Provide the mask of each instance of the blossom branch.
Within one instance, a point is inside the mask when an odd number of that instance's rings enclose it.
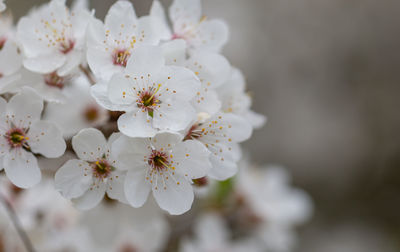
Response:
[[[81,65],[79,65],[79,69],[83,72],[81,73],[84,73],[88,80],[91,84],[92,85],[94,85],[96,82],[91,72],[88,68]]]
[[[15,211],[10,203],[3,194],[0,194],[0,200],[6,209],[14,226],[18,233],[25,247],[28,252],[35,252],[35,250],[27,234],[23,228],[19,219]]]

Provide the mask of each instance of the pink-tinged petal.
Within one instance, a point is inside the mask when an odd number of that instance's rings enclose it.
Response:
[[[84,161],[75,159],[71,159],[58,169],[55,175],[55,187],[65,198],[70,199],[79,197],[83,195],[89,188],[92,182],[91,169],[92,169],[88,163]]]
[[[147,167],[143,165],[142,169],[136,169],[128,171],[125,181],[124,187],[126,199],[127,199],[128,203],[134,207],[141,207],[147,200],[149,193],[151,190],[151,186],[150,182],[146,178],[146,171]]]
[[[105,154],[107,150],[107,142],[102,132],[96,129],[92,128],[82,130],[76,135],[72,138],[72,145],[74,150],[77,155],[81,160],[90,161],[92,162],[98,159],[102,158],[103,154]]]
[[[32,187],[40,182],[41,178],[41,172],[38,166],[36,157],[32,154],[20,148],[16,148],[11,150],[9,154],[4,156],[3,160],[3,164],[5,172],[8,178],[15,185],[22,188],[28,188]]]
[[[160,177],[158,179],[158,183],[156,187],[153,187],[153,195],[156,201],[160,207],[168,212],[172,215],[179,215],[184,213],[191,209],[194,197],[193,189],[189,182],[185,178],[185,177],[178,174],[175,175],[170,177],[162,182]]]
[[[32,124],[27,135],[29,138],[28,143],[33,153],[39,153],[48,158],[55,158],[59,157],[64,153],[66,148],[66,144],[63,138],[62,133],[56,125],[50,122],[42,121],[37,121]]]
[[[145,112],[140,111],[142,110],[138,110],[134,112],[128,112],[120,116],[118,120],[118,127],[121,132],[126,135],[132,137],[152,137],[158,132],[152,125],[152,119],[145,110]]]
[[[23,87],[21,93],[14,95],[9,101],[7,107],[7,114],[9,118],[13,119],[14,123],[17,127],[28,127],[34,122],[40,119],[41,114],[43,107],[43,101],[35,91],[31,88],[27,87]]]
[[[80,210],[88,210],[93,208],[99,204],[104,197],[106,190],[106,186],[108,186],[104,183],[100,183],[95,185],[92,184],[90,188],[80,197],[75,199],[72,199],[72,201],[75,205],[76,208]]]
[[[177,171],[188,179],[194,179],[204,177],[212,166],[209,160],[210,153],[204,145],[198,141],[194,140],[187,140],[180,143],[173,149],[172,153],[175,167]]]

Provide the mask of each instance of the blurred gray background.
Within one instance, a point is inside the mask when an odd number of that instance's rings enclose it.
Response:
[[[259,164],[279,163],[287,167],[293,175],[293,183],[307,190],[315,200],[316,208],[314,219],[301,230],[299,251],[344,251],[400,251],[400,119],[399,114],[400,98],[400,0],[203,0],[204,14],[211,18],[224,18],[230,26],[230,41],[223,51],[233,65],[242,69],[248,80],[248,88],[254,96],[254,110],[268,116],[268,123],[264,128],[255,132],[252,139],[245,144],[255,162]],[[31,6],[46,1],[26,0],[5,0],[17,18],[25,14]],[[91,7],[96,8],[96,17],[103,18],[113,0],[91,0]],[[132,0],[138,14],[147,14],[152,0]],[[162,3],[168,6],[172,0],[166,0]]]

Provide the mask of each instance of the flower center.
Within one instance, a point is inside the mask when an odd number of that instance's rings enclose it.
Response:
[[[113,61],[114,65],[118,65],[126,68],[127,62],[131,54],[128,50],[116,50],[114,53],[113,57]]]
[[[25,134],[25,131],[22,129],[17,128],[13,128],[6,133],[5,136],[11,148],[16,148],[24,146],[24,147],[28,147],[26,140],[30,140],[29,139]]]
[[[64,86],[65,78],[60,76],[55,72],[52,72],[52,73],[44,75],[44,80],[47,85],[52,87],[56,87],[60,89],[62,89]]]
[[[194,124],[189,130],[186,135],[184,139],[184,140],[197,139],[201,137],[204,131],[204,129],[200,127],[202,125],[200,124]]]
[[[109,165],[108,161],[104,159],[100,159],[92,163],[93,175],[97,178],[103,179],[107,178],[110,174],[112,172],[113,168],[111,165]]]
[[[60,49],[61,53],[66,54],[70,53],[69,52],[73,50],[75,43],[73,40],[67,40],[66,42],[65,38],[62,38],[60,44]]]
[[[97,120],[99,116],[99,112],[97,108],[93,106],[91,106],[87,108],[86,109],[84,112],[84,118],[89,122],[93,122]]]
[[[156,95],[159,90],[161,86],[160,83],[157,88],[152,87],[147,91],[139,91],[138,94],[139,98],[137,101],[137,106],[147,111],[150,116],[153,117],[153,111],[156,106],[161,103],[158,99]]]
[[[170,167],[167,154],[164,152],[153,150],[148,160],[148,163],[153,169],[154,170],[160,171],[166,169]]]

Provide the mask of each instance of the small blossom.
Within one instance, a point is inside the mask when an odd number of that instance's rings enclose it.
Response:
[[[156,47],[142,47],[134,51],[131,59],[128,63],[126,70],[123,74],[115,74],[108,83],[99,83],[92,87],[92,94],[103,107],[110,110],[124,111],[127,112],[118,118],[118,127],[121,132],[131,137],[151,137],[155,135],[158,130],[168,130],[177,131],[185,129],[189,124],[195,118],[196,114],[194,109],[190,102],[195,95],[200,85],[198,78],[190,71],[182,67],[170,66],[165,66],[161,50]]]
[[[240,147],[238,143],[246,140],[250,137],[252,130],[251,125],[237,115],[219,113],[212,117],[200,116],[197,122],[193,124],[187,132],[185,139],[189,139],[201,142],[205,145],[207,149],[211,152],[210,159],[212,166],[208,174],[212,178],[219,180],[224,180],[235,175],[238,169],[237,167],[237,163],[241,157]]]
[[[218,20],[208,20],[207,16],[202,16],[201,11],[201,0],[174,0],[169,9],[169,15],[172,25],[172,31],[162,31],[162,28],[169,30],[165,16],[161,6],[158,1],[154,1],[151,11],[151,15],[157,18],[159,23],[161,23],[159,32],[162,34],[171,34],[170,38],[171,40],[178,39],[184,39],[187,43],[189,48],[215,52],[219,52],[227,41],[228,37],[228,28],[224,21]]]
[[[132,5],[129,1],[118,1],[112,5],[105,19],[104,25],[100,20],[95,20],[89,25],[88,32],[88,46],[87,57],[89,65],[95,75],[104,80],[109,80],[114,73],[122,72],[126,65],[134,50],[144,45],[157,45],[159,41],[158,35],[153,30],[152,18],[148,17],[137,18]]]
[[[25,67],[31,71],[44,74],[48,74],[57,71],[57,75],[63,76],[74,70],[83,60],[86,27],[91,17],[89,10],[83,9],[77,10],[77,12],[71,11],[65,6],[65,0],[53,0],[49,3],[44,5],[39,8],[32,11],[29,16],[21,18],[17,27],[17,35],[26,58],[23,63]]]
[[[31,88],[24,88],[21,93],[12,97],[8,103],[3,99],[0,99],[0,103],[1,119],[0,123],[2,126],[0,130],[0,154],[7,177],[18,187],[26,188],[31,187],[38,183],[41,178],[41,173],[36,158],[33,153],[38,153],[49,158],[55,158],[61,156],[67,147],[59,129],[52,123],[40,120],[40,115],[43,108],[43,101]]]
[[[221,86],[217,90],[220,101],[221,99],[222,105],[221,110],[226,113],[233,113],[243,117],[256,129],[261,128],[266,122],[266,117],[253,111],[250,109],[252,102],[250,95],[246,93],[245,86],[245,80],[243,74],[237,69],[233,67],[230,78]]]
[[[125,194],[129,203],[134,207],[140,207],[146,202],[149,192],[152,191],[155,199],[159,206],[171,214],[182,214],[190,209],[194,198],[193,190],[191,184],[192,179],[200,178],[205,176],[210,167],[209,156],[208,150],[200,143],[196,141],[190,140],[182,142],[182,138],[180,134],[166,132],[157,134],[154,138],[130,138],[123,135],[115,141],[112,147],[116,154],[118,159],[122,166],[129,170],[125,182]]]
[[[72,159],[66,162],[57,172],[55,176],[55,182],[56,188],[66,199],[72,199],[78,209],[85,210],[90,209],[96,206],[103,198],[106,192],[110,198],[124,201],[123,188],[124,172],[116,167],[116,161],[111,152],[111,144],[117,138],[118,134],[112,134],[107,143],[103,134],[99,130],[92,128],[81,130],[72,140],[72,145],[75,152],[80,159]]]

